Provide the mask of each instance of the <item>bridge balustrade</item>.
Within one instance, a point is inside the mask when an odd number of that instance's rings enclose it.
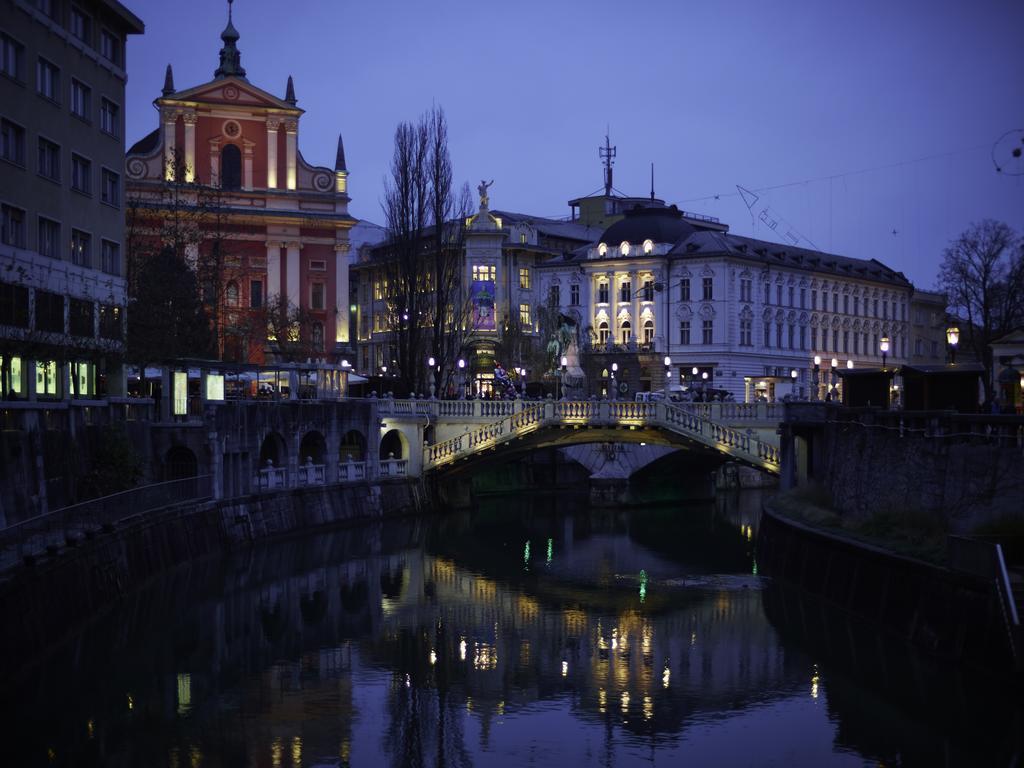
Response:
[[[353,461],[350,456],[348,461],[339,463],[338,468],[338,482],[349,482],[364,481],[366,478],[366,461]]]
[[[311,461],[299,466],[298,473],[298,482],[299,486],[322,485],[325,483],[325,464],[313,464]]]
[[[405,477],[408,473],[408,460],[404,459],[385,459],[380,461],[380,469],[379,473],[381,478],[386,478]]]
[[[265,491],[281,489],[287,487],[287,469],[284,467],[268,467],[258,471],[254,480],[254,486],[259,491]]]

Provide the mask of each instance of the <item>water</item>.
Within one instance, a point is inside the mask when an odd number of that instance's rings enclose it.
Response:
[[[43,653],[2,686],[3,721],[0,765],[21,766],[406,766],[818,766],[1013,765],[1020,743],[1020,714],[978,675],[941,670],[873,631],[758,576],[754,554],[760,498],[745,493],[702,504],[626,510],[591,510],[567,497],[493,498],[471,512],[312,535],[179,567]]]

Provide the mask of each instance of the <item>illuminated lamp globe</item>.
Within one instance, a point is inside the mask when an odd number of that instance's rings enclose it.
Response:
[[[958,345],[960,333],[958,327],[952,326],[946,329],[946,336],[947,342],[950,346],[954,347]]]

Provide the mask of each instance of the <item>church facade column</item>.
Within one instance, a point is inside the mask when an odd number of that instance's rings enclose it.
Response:
[[[631,340],[639,344],[642,339],[641,306],[640,302],[641,294],[641,290],[639,272],[635,271],[629,271],[631,307]]]
[[[196,180],[196,132],[197,116],[194,110],[184,111],[182,117],[184,125],[184,161],[185,165],[184,172],[186,182],[191,183]]]
[[[335,323],[335,343],[339,345],[347,344],[350,338],[349,283],[348,257],[350,248],[349,242],[335,244],[335,305],[337,313]]]
[[[175,171],[176,147],[176,135],[177,111],[173,109],[162,109],[161,114],[163,129],[164,163],[164,171],[163,176],[165,180],[173,180]]]
[[[266,294],[268,303],[281,294],[281,269],[280,256],[281,242],[269,241],[266,243],[267,251],[267,285]]]
[[[278,131],[281,125],[281,119],[273,117],[268,117],[266,122],[267,134],[267,181],[266,185],[268,189],[273,189],[278,187]]]
[[[253,175],[254,157],[255,143],[247,140],[243,138],[243,160],[242,189],[248,191],[252,191],[254,182]]]
[[[298,308],[303,306],[302,301],[300,281],[300,258],[302,243],[297,241],[292,241],[287,243],[286,280],[286,290],[289,303]]]
[[[297,120],[285,120],[284,125],[286,132],[286,188],[290,190],[295,190],[297,186]]]

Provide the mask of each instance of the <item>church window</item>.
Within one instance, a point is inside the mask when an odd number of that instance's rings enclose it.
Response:
[[[233,144],[228,144],[223,149],[221,155],[221,181],[223,189],[230,190],[236,190],[241,188],[241,153],[237,146]]]

